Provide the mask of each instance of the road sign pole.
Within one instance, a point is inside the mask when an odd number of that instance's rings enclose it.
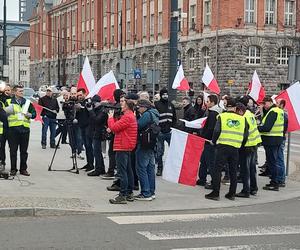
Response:
[[[286,176],[290,175],[289,174],[289,168],[290,156],[290,152],[291,138],[291,134],[289,131],[288,136],[287,152],[286,167]]]

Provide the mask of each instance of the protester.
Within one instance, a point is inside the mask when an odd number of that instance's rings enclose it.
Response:
[[[204,97],[203,95],[199,95],[196,99],[194,107],[196,111],[197,115],[197,118],[201,118],[205,116],[205,109],[203,108],[204,104]]]
[[[212,179],[213,191],[205,196],[205,198],[215,200],[219,200],[220,185],[221,179],[221,172],[223,167],[227,164],[229,168],[230,182],[230,186],[229,191],[224,197],[230,200],[234,200],[236,192],[237,184],[237,177],[238,155],[238,151],[241,146],[245,144],[248,137],[248,129],[246,123],[245,118],[235,113],[236,111],[236,102],[234,98],[229,97],[227,100],[227,112],[220,114],[217,120],[212,139],[212,143],[216,146],[216,155],[215,166],[212,172]]]
[[[138,110],[141,115],[138,121],[138,130],[139,134],[138,139],[138,143],[136,153],[136,167],[140,183],[141,189],[141,193],[135,197],[136,200],[149,201],[153,200],[155,197],[155,164],[154,147],[147,145],[143,140],[142,134],[147,130],[149,131],[151,125],[155,123],[158,127],[159,121],[159,114],[157,110],[153,108],[151,102],[147,100],[139,100],[137,104]]]
[[[36,116],[36,112],[32,104],[30,104],[26,113],[23,112],[27,110],[22,110],[27,100],[23,97],[24,91],[23,86],[15,85],[13,91],[15,96],[10,99],[6,100],[6,106],[5,110],[8,116],[8,124],[9,128],[8,133],[8,139],[10,150],[11,169],[10,173],[13,177],[17,172],[17,152],[20,147],[20,175],[31,176],[27,170],[28,166],[27,165],[28,152],[27,151],[29,143],[30,129],[30,119],[34,119]]]
[[[183,108],[184,112],[183,119],[187,121],[192,121],[196,119],[197,119],[197,113],[191,102],[191,101],[190,97],[184,97],[183,100],[182,105],[183,103]],[[196,132],[196,130],[191,128],[186,127],[184,122],[183,124],[183,130],[186,132],[191,133]]]
[[[41,113],[42,118],[43,120],[42,129],[42,133],[41,144],[43,149],[46,149],[47,141],[47,135],[48,127],[50,130],[50,146],[51,148],[55,148],[55,139],[57,123],[56,117],[58,112],[59,112],[59,106],[56,98],[53,97],[52,87],[48,87],[46,91],[46,95],[39,99],[38,103],[43,107],[44,107]]]
[[[162,158],[164,154],[164,144],[165,140],[170,146],[171,134],[171,127],[175,127],[177,121],[175,108],[173,104],[169,101],[169,97],[168,92],[166,88],[163,88],[160,92],[160,100],[154,103],[156,108],[159,112],[160,116],[159,124],[161,128],[161,133],[159,134],[157,146],[157,162],[158,160],[157,176],[161,176],[162,175],[163,167],[163,162]]]
[[[133,112],[134,110],[134,103],[122,97],[120,100],[120,103],[123,114],[118,121],[114,117],[114,110],[110,111],[109,115],[108,124],[108,132],[113,132],[115,135],[114,141],[113,148],[116,153],[116,162],[119,176],[120,180],[120,192],[118,196],[114,198],[109,200],[110,203],[115,204],[125,204],[129,201],[134,201],[133,193],[133,189],[134,183],[132,170],[131,165],[131,153],[136,146],[137,138],[137,122]]]

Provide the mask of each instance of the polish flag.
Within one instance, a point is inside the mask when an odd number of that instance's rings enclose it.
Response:
[[[183,67],[181,64],[178,69],[177,73],[173,82],[172,88],[175,89],[182,91],[186,91],[190,89],[189,84],[187,80],[184,75]]]
[[[101,98],[101,100],[107,100],[112,101],[115,99],[114,98],[113,94],[116,89],[119,89],[119,86],[112,70],[110,72],[104,75],[97,83],[91,91],[87,97],[92,97],[95,95],[99,95]]]
[[[217,94],[221,93],[220,92],[220,89],[218,85],[217,81],[214,76],[208,64],[207,63],[203,74],[202,80],[203,82],[209,90]]]
[[[252,80],[249,85],[249,91],[248,95],[253,98],[256,103],[260,104],[264,98],[265,96],[265,92],[264,88],[261,83],[257,73],[255,69],[255,71],[253,75]]]
[[[172,134],[170,146],[168,153],[163,171],[163,179],[174,183],[178,183],[186,185],[195,186],[198,174],[200,158],[205,144],[205,139],[176,129],[172,129]]]
[[[87,95],[95,86],[96,82],[93,74],[91,68],[88,57],[86,57],[84,63],[83,68],[78,81],[77,85],[77,89],[83,88],[84,90],[85,88]]]
[[[300,97],[299,99],[300,93],[300,83],[298,82],[297,82],[291,86],[284,91],[279,94],[276,98],[276,100],[284,99],[286,102],[285,110],[287,111],[288,115],[288,132],[297,131],[295,130],[300,130]]]
[[[41,113],[43,109],[43,106],[42,106],[35,102],[32,102],[33,107],[34,107],[36,112],[36,116],[35,121],[41,121],[39,122],[43,123],[43,120],[41,116]]]
[[[202,117],[204,118],[200,118],[192,121],[188,121],[183,119],[179,119],[179,120],[184,122],[186,127],[190,128],[199,129],[203,128],[206,122],[207,118],[208,117]]]

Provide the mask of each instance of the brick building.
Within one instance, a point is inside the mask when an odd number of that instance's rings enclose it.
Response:
[[[30,21],[31,27],[31,83],[36,86],[45,83],[57,84],[58,70],[61,76],[61,83],[70,85],[77,82],[84,55],[89,55],[94,73],[98,80],[103,73],[113,69],[118,77],[120,69],[120,49],[122,36],[122,43],[123,57],[133,58],[133,68],[141,68],[143,73],[143,78],[140,82],[128,81],[130,88],[145,89],[151,90],[152,86],[146,85],[146,72],[150,69],[157,69],[161,71],[160,85],[166,85],[168,81],[170,16],[171,16],[170,6],[171,0],[62,0],[58,1],[40,0],[35,15]],[[193,83],[196,90],[201,88],[201,78],[206,62],[210,65],[218,80],[224,92],[229,92],[228,82],[233,82],[232,89],[236,92],[243,93],[255,68],[269,92],[277,92],[279,83],[287,83],[287,60],[290,53],[300,53],[300,0],[179,0],[179,32],[178,59],[182,62],[187,78]]]

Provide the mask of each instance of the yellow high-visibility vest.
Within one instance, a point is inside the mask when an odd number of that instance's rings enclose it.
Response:
[[[236,148],[240,148],[242,144],[244,136],[245,124],[246,121],[244,117],[237,114],[233,113],[226,112],[219,115],[219,116],[221,120],[221,133],[217,141],[217,144],[227,145],[232,146]]]
[[[244,115],[249,126],[249,132],[247,141],[245,145],[245,147],[257,146],[258,144],[262,142],[260,134],[257,127],[257,123],[254,114],[247,110]]]
[[[30,128],[30,119],[26,118],[22,112],[22,107],[18,104],[13,104],[13,106],[14,114],[9,115],[8,118],[8,126],[10,127],[14,127],[23,126],[27,128]],[[11,103],[11,99],[10,99],[6,101],[9,106]]]
[[[277,113],[277,118],[272,128],[269,132],[261,132],[260,134],[264,136],[282,137],[283,137],[284,125],[284,111],[281,109],[277,107],[274,107],[270,109],[265,117],[263,118],[262,123],[263,124],[264,124],[267,118],[271,111]]]

